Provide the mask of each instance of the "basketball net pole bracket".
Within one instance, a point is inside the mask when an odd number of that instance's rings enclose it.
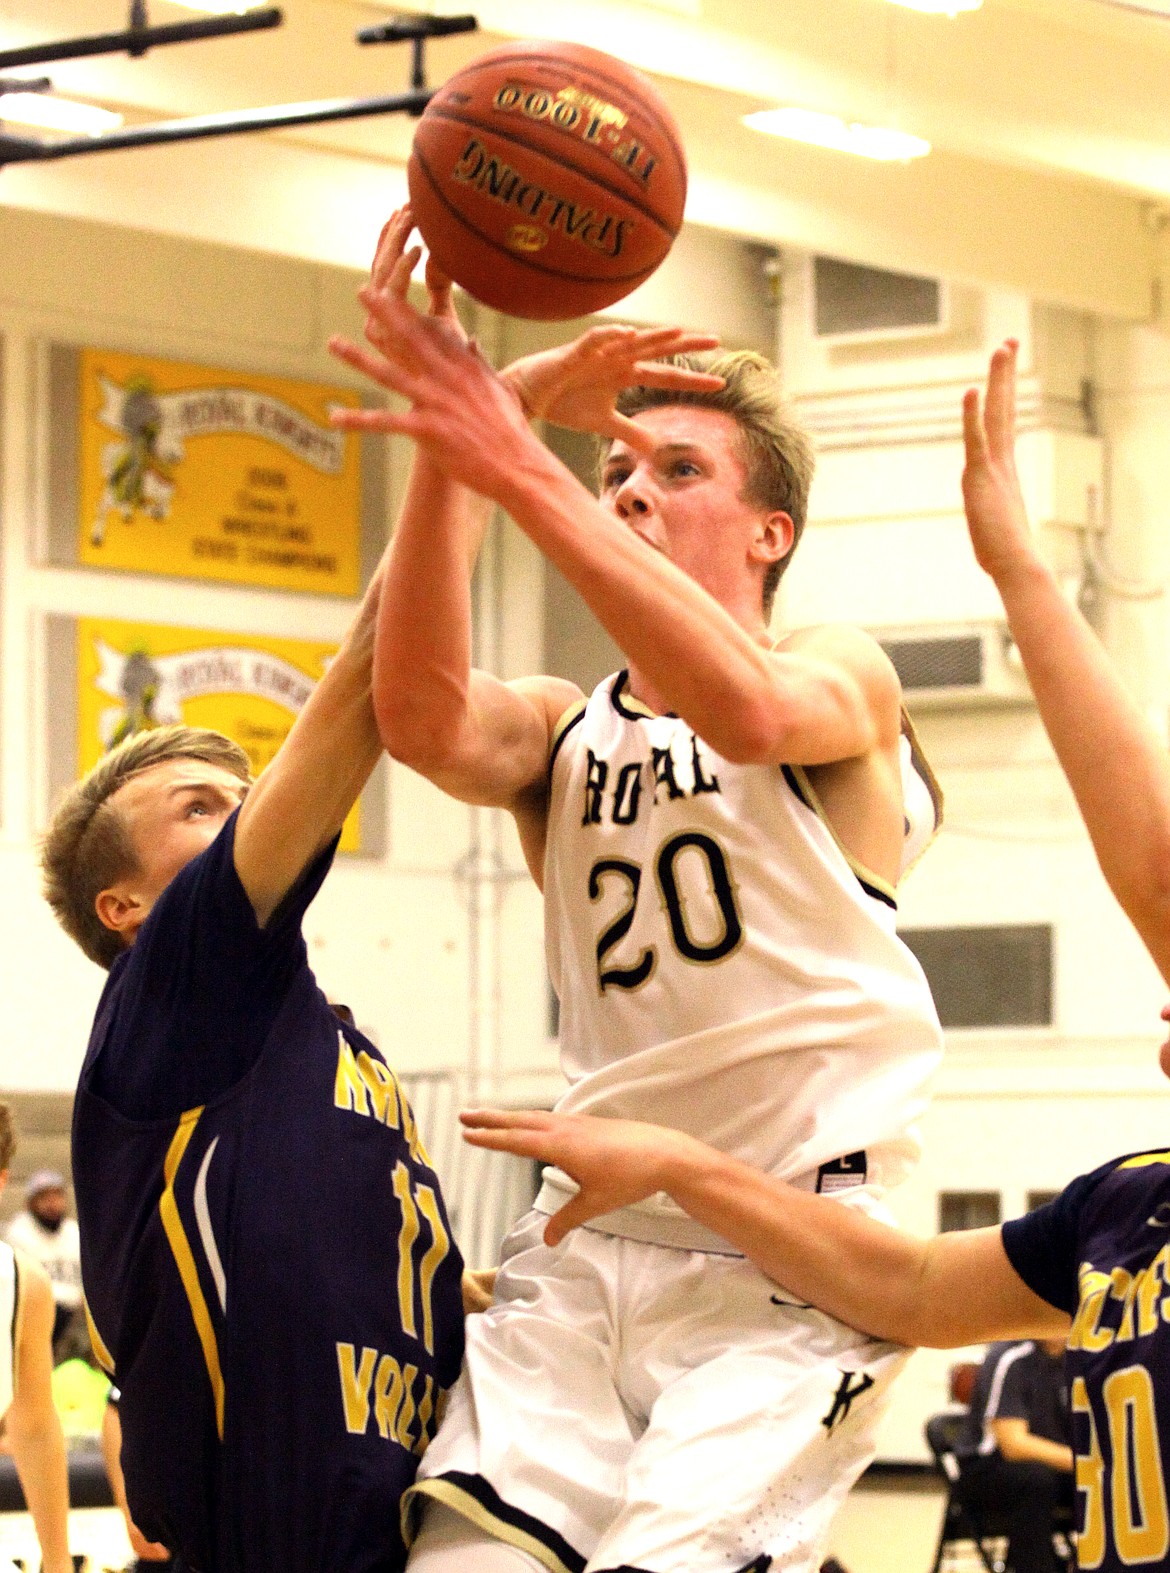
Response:
[[[421,116],[434,91],[427,86],[424,51],[427,38],[476,31],[478,24],[473,14],[453,17],[405,16],[358,32],[358,43],[410,42],[412,46],[411,87],[406,93],[361,99],[317,101],[151,123],[92,136],[76,136],[49,142],[0,130],[0,168],[11,163],[54,160],[101,152],[160,145],[395,113]],[[276,7],[164,26],[149,26],[145,0],[130,0],[129,26],[123,32],[90,36],[0,52],[0,70],[108,53],[145,54],[149,48],[281,26],[284,14]],[[47,90],[52,86],[48,78],[0,77],[0,94]]]

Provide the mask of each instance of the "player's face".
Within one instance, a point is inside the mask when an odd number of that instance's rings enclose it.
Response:
[[[109,800],[125,818],[138,859],[138,869],[110,889],[125,908],[129,938],[138,928],[161,893],[180,870],[213,841],[247,792],[247,784],[223,767],[190,759],[171,759],[149,769],[127,782]],[[101,906],[103,897],[99,897],[99,909],[105,921],[110,921]]]
[[[742,600],[746,585],[756,583],[769,561],[790,549],[792,524],[787,515],[764,509],[745,498],[746,468],[739,450],[738,429],[732,417],[720,411],[691,406],[664,406],[641,412],[636,422],[651,434],[655,446],[649,456],[634,452],[627,444],[616,440],[608,453],[602,473],[601,502],[721,602],[734,607]]]

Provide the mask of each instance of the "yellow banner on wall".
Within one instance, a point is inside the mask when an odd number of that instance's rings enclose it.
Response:
[[[359,590],[361,519],[360,451],[357,439],[328,425],[330,406],[359,404],[354,390],[87,348],[80,352],[79,556],[82,563],[119,569],[352,596]]]
[[[255,777],[269,763],[291,728],[294,719],[338,648],[332,644],[179,628],[100,618],[79,618],[78,623],[78,774],[85,774],[112,746],[140,730],[176,722],[216,729],[245,748]],[[360,851],[359,805],[355,804],[342,830],[341,849]]]

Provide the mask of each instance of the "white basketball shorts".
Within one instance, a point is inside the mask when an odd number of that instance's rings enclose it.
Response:
[[[889,1389],[909,1352],[900,1346],[875,1341],[794,1300],[743,1257],[680,1250],[577,1229],[555,1250],[543,1245],[544,1213],[529,1213],[506,1240],[492,1308],[468,1319],[465,1366],[404,1506],[408,1543],[423,1499],[440,1500],[488,1533],[530,1553],[553,1573],[737,1573],[813,1569],[839,1503],[872,1457]]]

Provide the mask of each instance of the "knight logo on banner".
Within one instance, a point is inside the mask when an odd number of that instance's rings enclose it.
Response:
[[[78,623],[79,657],[79,774],[88,770],[112,747],[139,731],[177,722],[221,731],[245,748],[255,777],[269,763],[337,649],[331,644],[204,631],[97,618],[81,618]],[[359,804],[351,812],[342,833],[341,849],[354,852],[360,848]]]
[[[360,461],[357,441],[329,426],[330,407],[358,403],[353,390],[87,349],[79,354],[81,411],[79,557],[90,565],[355,596],[360,577]]]

